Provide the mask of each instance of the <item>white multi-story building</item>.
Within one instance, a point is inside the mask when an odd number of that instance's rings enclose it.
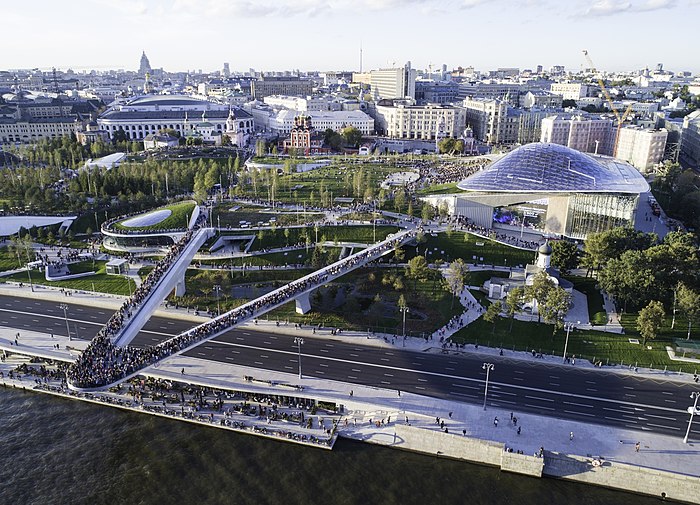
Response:
[[[577,100],[588,95],[589,90],[587,85],[582,83],[553,83],[550,87],[551,92],[562,96],[564,99]]]
[[[438,129],[441,128],[441,136],[457,138],[465,129],[465,113],[463,109],[458,107],[432,104],[417,106],[414,101],[384,100],[376,104],[376,112],[377,128],[385,135],[392,138],[405,139],[436,140]]]
[[[620,129],[617,145],[617,149],[616,158],[626,161],[641,171],[646,171],[651,169],[663,160],[668,133],[667,129],[644,129],[640,127],[624,127]]]
[[[364,135],[371,135],[374,131],[374,119],[362,111],[334,111],[310,112],[305,114],[311,118],[311,125],[313,129],[319,132],[323,132],[328,129],[339,131],[347,127],[355,127]],[[295,117],[299,115],[296,110],[283,109],[269,119],[269,129],[274,132],[286,135],[290,134],[295,124]]]
[[[298,97],[278,95],[271,95],[263,98],[263,102],[273,107],[294,110],[298,112],[327,111],[331,109],[328,97]]]
[[[686,160],[696,167],[700,166],[700,109],[686,115],[683,121],[683,127],[681,133],[681,152]]]
[[[520,104],[522,107],[527,109],[536,108],[544,109],[548,108],[553,109],[561,109],[563,100],[562,96],[545,90],[532,90],[527,92],[520,97]]]
[[[613,146],[615,132],[612,119],[598,118],[581,115],[558,114],[542,119],[540,142],[552,143],[566,146],[576,150],[584,152],[611,155]]]
[[[379,99],[392,99],[415,98],[415,85],[417,73],[416,70],[411,68],[410,61],[404,67],[374,70],[370,72],[371,87],[373,95]]]
[[[0,118],[0,143],[27,143],[39,140],[43,138],[55,138],[75,133],[76,129],[76,122],[74,118],[68,117],[61,117],[57,118],[40,118],[16,119]]]
[[[650,115],[658,111],[659,109],[659,102],[643,102],[624,100],[626,101],[613,101],[613,104],[616,109],[622,113],[629,107],[631,108],[631,112]],[[605,102],[603,106],[610,108],[609,103]]]
[[[508,104],[505,100],[482,98],[467,98],[462,102],[462,106],[465,111],[466,123],[473,129],[475,139],[490,145],[495,145],[507,143],[510,136],[506,134],[508,111]]]

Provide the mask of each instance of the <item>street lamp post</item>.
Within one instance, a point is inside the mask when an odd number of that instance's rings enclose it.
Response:
[[[301,381],[302,377],[301,358],[301,345],[305,343],[304,342],[303,338],[299,337],[295,337],[294,339],[294,343],[297,344],[298,348],[298,360],[299,378]]]
[[[565,344],[563,352],[563,362],[567,361],[566,360],[566,357],[570,332],[574,327],[575,327],[573,322],[569,322],[565,323],[564,328],[566,331],[566,335]]]
[[[406,306],[402,306],[404,307],[400,307],[401,313],[402,311],[403,321],[403,329],[402,334],[404,338],[406,335],[406,314],[409,310],[410,309]]]
[[[64,311],[64,315],[69,342],[71,340],[71,336],[67,314],[68,305],[64,303],[60,304],[58,307]]]
[[[218,285],[214,285],[213,288],[216,292],[217,296],[217,316],[220,315],[220,294],[221,286],[217,284]]]
[[[485,384],[484,397],[483,410],[486,410],[487,395],[490,370],[491,372],[494,368],[494,364],[490,363],[484,362],[482,368],[482,369],[486,370],[486,380]]]
[[[698,412],[698,400],[700,397],[700,391],[695,391],[690,394],[690,398],[693,399],[694,397],[694,405],[688,409],[689,413],[690,413],[690,417],[687,430],[683,442],[688,444],[688,440],[692,424],[693,418],[696,412]]]

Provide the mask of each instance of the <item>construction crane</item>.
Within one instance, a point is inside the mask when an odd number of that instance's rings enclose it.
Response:
[[[632,104],[630,104],[622,115],[620,113],[615,106],[611,96],[608,91],[602,78],[597,76],[597,80],[605,98],[609,105],[617,121],[617,126],[614,143],[612,154],[615,158],[617,154],[620,132],[624,122],[632,111]],[[594,73],[597,73],[596,68],[587,50],[583,50],[583,53],[589,66]]]

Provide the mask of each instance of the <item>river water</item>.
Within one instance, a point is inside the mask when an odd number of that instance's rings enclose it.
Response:
[[[359,442],[339,440],[332,452],[200,426],[37,393],[0,388],[0,504],[84,505],[253,504],[402,505],[511,504],[527,505],[560,504],[590,504],[641,505],[660,503],[658,499],[549,479],[535,479],[501,472],[497,469],[375,446]]]

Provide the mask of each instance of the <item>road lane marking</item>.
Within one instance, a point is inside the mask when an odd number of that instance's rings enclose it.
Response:
[[[553,402],[556,400],[552,399],[544,398],[526,395],[525,394],[525,398],[527,398],[536,400],[541,401]]]
[[[647,423],[648,426],[652,426],[666,429],[670,429],[678,431],[680,431],[680,428],[661,425],[651,423]]]
[[[568,413],[578,415],[586,416],[591,417],[595,417],[595,414],[586,413],[574,411],[564,410],[565,413]]]
[[[552,408],[543,406],[536,405],[524,404],[527,408],[528,407],[536,409],[541,409],[553,411],[556,409]]]
[[[631,409],[638,408],[648,408],[656,410],[684,414],[685,410],[676,409],[668,407],[635,403],[624,400],[605,398],[600,398],[587,395],[558,391],[553,391],[535,387],[514,384],[510,384],[494,381],[489,382],[495,386],[546,394],[551,394],[564,397],[581,399],[618,405],[618,409],[623,408]],[[484,379],[465,377],[442,373],[424,370],[418,371],[413,369],[393,366],[389,367],[379,364],[358,362],[341,358],[331,357],[323,357],[329,361],[334,361],[368,367],[379,368],[389,368],[395,371],[414,373],[418,373],[426,376],[432,376],[468,382],[484,384]],[[266,351],[270,350],[253,346],[216,340],[211,340],[219,344]],[[274,352],[280,353],[296,355],[297,351],[290,351],[278,350]],[[548,409],[547,407],[541,406],[530,406],[534,408]],[[310,358],[318,357],[310,354],[303,355]]]
[[[588,408],[594,408],[594,406],[593,405],[583,404],[580,403],[563,401],[564,404],[583,407]]]

